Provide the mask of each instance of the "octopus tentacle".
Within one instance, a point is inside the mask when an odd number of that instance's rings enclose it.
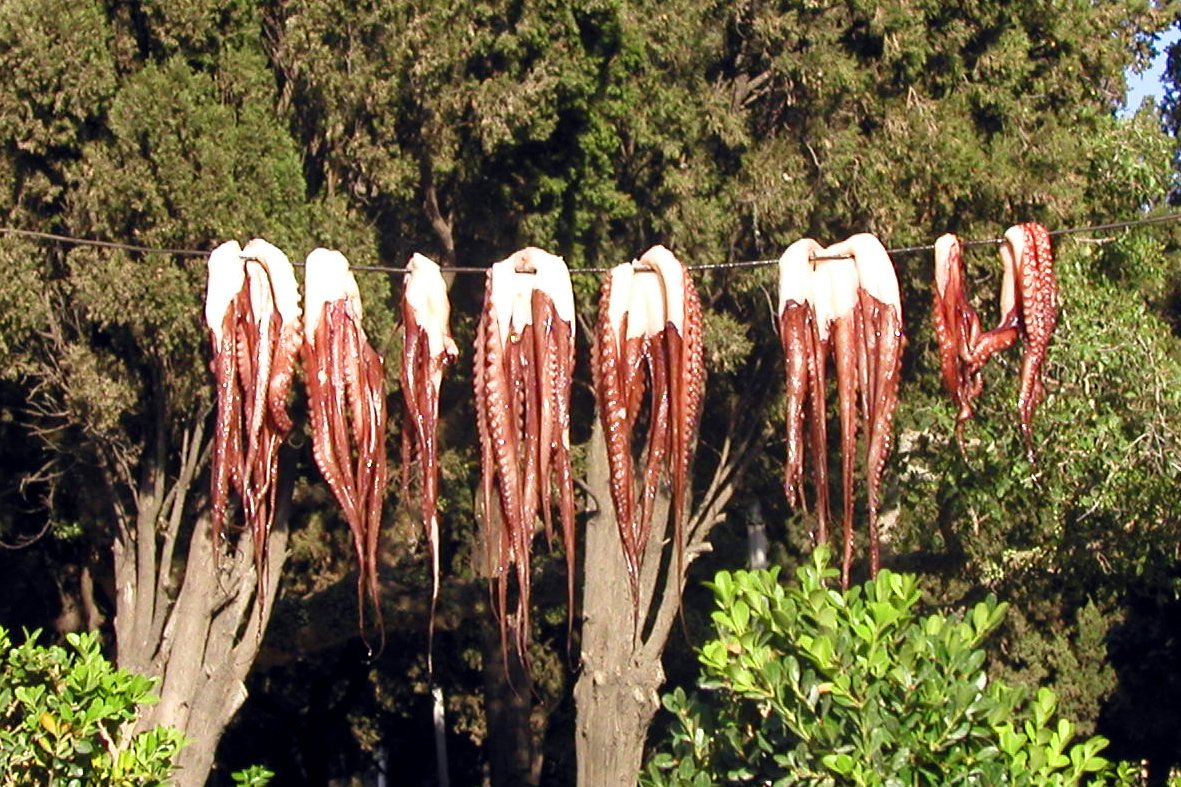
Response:
[[[632,424],[639,415],[639,400],[644,391],[643,374],[647,370],[648,389],[650,393],[649,424],[643,450],[646,458],[641,487],[639,518],[631,523],[636,552],[635,572],[637,576],[642,569],[655,501],[665,460],[671,449],[669,377],[671,370],[666,344],[665,296],[660,276],[642,268],[634,282],[629,310],[627,349],[627,372],[634,405],[629,408]]]
[[[384,643],[377,560],[381,518],[388,473],[385,451],[386,413],[383,360],[369,344],[361,324],[363,316],[359,292],[345,257],[338,252],[320,248],[308,254],[304,329],[306,338],[304,356],[313,429],[313,455],[348,524],[358,563],[357,595],[360,625],[364,629],[366,600],[374,606],[379,633]]]
[[[575,535],[573,476],[570,452],[570,401],[573,379],[575,319],[573,292],[568,269],[560,258],[530,249],[525,260],[535,271],[532,301],[537,380],[536,385],[540,395],[541,421],[538,468],[541,504],[548,534],[552,531],[550,508],[551,490],[556,483],[567,575],[567,640],[572,640],[574,603]]]
[[[781,257],[779,263],[779,280],[778,329],[785,362],[785,408],[786,452],[784,488],[789,505],[807,510],[802,488],[805,455],[804,436],[805,411],[809,397],[811,380],[810,369],[815,364],[809,363],[810,334],[814,331],[811,306],[812,280],[813,274],[811,256],[823,247],[812,239],[802,239],[791,244]]]
[[[420,254],[414,254],[407,264],[402,303],[404,334],[401,374],[401,385],[406,411],[402,429],[402,486],[405,494],[409,487],[409,475],[413,453],[417,452],[419,466],[421,515],[429,547],[432,577],[431,611],[427,635],[432,645],[428,650],[428,664],[433,670],[433,642],[434,622],[440,583],[440,536],[437,512],[438,484],[438,451],[436,439],[440,390],[443,371],[458,356],[458,349],[451,338],[448,324],[450,309],[445,282],[436,263]]]
[[[876,575],[879,566],[878,493],[886,460],[891,449],[893,415],[896,408],[904,339],[902,331],[902,308],[896,273],[884,246],[872,235],[860,234],[848,240],[858,270],[860,315],[864,324],[867,357],[870,362],[866,383],[869,389],[865,397],[869,404],[865,414],[867,435],[866,464],[871,575]]]
[[[256,260],[264,268],[271,285],[275,310],[281,318],[267,389],[267,408],[273,424],[279,433],[286,434],[293,426],[286,411],[288,394],[291,388],[297,358],[303,342],[302,311],[294,269],[286,255],[279,249],[263,239],[255,238],[241,251],[244,258]]]
[[[221,245],[210,255],[206,318],[211,330],[215,355],[213,367],[218,387],[218,409],[215,426],[211,500],[215,557],[220,555],[220,535],[225,522],[230,485],[239,493],[247,531],[251,534],[259,615],[265,607],[267,541],[274,516],[277,492],[278,454],[282,440],[291,425],[285,411],[285,398],[291,382],[291,368],[275,364],[280,355],[297,352],[303,338],[298,335],[299,313],[297,288],[292,270],[283,253],[257,238],[242,250],[234,240]],[[267,259],[260,259],[259,251],[264,245]]]
[[[482,474],[482,488],[485,501],[485,539],[493,562],[489,569],[496,587],[496,603],[503,641],[507,636],[508,571],[515,565],[518,584],[518,613],[513,624],[514,641],[522,645],[526,622],[521,613],[528,610],[521,605],[520,596],[528,593],[528,575],[521,535],[523,529],[519,448],[519,417],[516,382],[509,376],[515,348],[511,343],[513,302],[516,297],[513,263],[507,260],[493,265],[488,274],[484,306],[478,330],[477,408],[481,415],[486,433],[486,458]],[[493,491],[498,505],[493,509]]]
[[[599,309],[593,353],[592,373],[598,411],[606,440],[614,512],[623,547],[633,599],[638,599],[638,556],[635,542],[633,496],[634,473],[631,449],[632,416],[630,378],[628,371],[628,332],[632,329],[628,318],[634,274],[633,266],[625,263],[614,268],[604,280],[600,292]]]
[[[640,516],[634,533],[638,552],[637,571],[642,570],[645,547],[650,536],[652,519],[659,480],[665,468],[666,460],[675,449],[672,445],[673,433],[670,415],[671,403],[669,362],[662,352],[653,352],[648,355],[647,364],[651,386],[650,424],[645,447],[646,456],[641,495]]]
[[[826,375],[826,360],[829,350],[829,327],[827,322],[822,326],[814,307],[810,307],[811,317],[810,329],[805,332],[805,356],[808,366],[809,393],[808,398],[809,441],[814,477],[814,490],[816,498],[817,531],[816,536],[817,543],[828,543],[828,524],[831,520],[831,511],[829,489],[827,448]]]
[[[892,419],[896,404],[902,352],[901,303],[894,268],[881,242],[865,232],[825,248],[809,238],[795,242],[780,259],[779,332],[785,358],[787,455],[784,480],[785,493],[793,506],[802,505],[804,420],[808,422],[808,447],[811,452],[817,511],[817,542],[826,542],[829,513],[826,446],[827,422],[825,410],[826,364],[830,349],[834,357],[839,412],[842,483],[842,585],[847,587],[851,579],[854,505],[853,489],[859,410],[864,424],[869,511],[870,573],[876,573],[879,562],[877,515],[879,485],[892,440]],[[958,382],[958,364],[952,376]]]
[[[1032,438],[1032,416],[1045,394],[1041,371],[1052,335],[1057,323],[1058,293],[1050,236],[1045,227],[1036,223],[1027,223],[1021,226],[1024,237],[1024,252],[1020,265],[1021,311],[1023,327],[1023,354],[1018,403],[1022,434],[1030,461],[1034,461]]]
[[[666,356],[667,395],[669,402],[669,453],[668,472],[671,477],[672,495],[671,511],[678,578],[684,575],[684,531],[692,483],[692,464],[704,393],[705,371],[702,340],[702,320],[701,305],[694,286],[683,264],[664,246],[655,246],[640,257],[639,264],[650,266],[658,272],[664,295],[664,318],[659,335],[663,340],[661,350]]]
[[[235,475],[241,477],[242,454],[239,423],[241,416],[241,395],[238,368],[237,325],[246,307],[245,268],[240,256],[240,247],[236,241],[229,241],[217,247],[209,256],[205,317],[210,333],[213,356],[212,365],[217,391],[217,410],[215,420],[211,474],[212,531],[214,544],[220,546],[220,536],[226,517],[231,479]]]
[[[817,362],[822,369],[827,351],[831,348],[834,354],[838,393],[839,420],[841,428],[842,484],[844,552],[842,584],[847,587],[851,562],[852,545],[852,476],[856,439],[856,418],[858,379],[854,314],[858,304],[858,284],[855,264],[849,259],[827,259],[817,265],[813,282],[814,305],[822,355]],[[847,253],[842,247],[827,247],[822,256],[839,257]],[[819,393],[823,397],[823,387]]]

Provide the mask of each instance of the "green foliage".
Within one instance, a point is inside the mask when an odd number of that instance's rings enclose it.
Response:
[[[884,570],[875,579],[842,594],[827,585],[837,572],[828,566],[829,550],[822,546],[798,573],[798,583],[783,586],[777,571],[718,573],[712,586],[717,606],[712,617],[718,635],[700,649],[702,695],[690,696],[680,689],[664,697],[665,707],[676,716],[670,740],[649,762],[643,780],[649,785],[680,785],[756,783],[782,785],[1070,785],[1084,783],[1133,784],[1130,767],[1114,765],[1099,755],[1108,742],[1100,737],[1077,741],[1074,724],[1057,716],[1055,693],[1042,687],[1032,699],[987,675],[982,641],[1000,624],[1007,607],[991,596],[960,615],[919,615],[919,578]]]
[[[276,774],[263,766],[255,765],[230,774],[234,784],[243,787],[265,787],[270,784],[271,780]]]
[[[5,630],[0,627],[0,652],[4,653],[0,673],[0,786],[39,784],[79,787],[102,784],[112,787],[152,787],[169,785],[176,755],[185,742],[178,731],[160,726],[137,734],[132,731],[141,705],[155,701],[150,692],[155,681],[114,668],[101,654],[97,633],[67,634],[68,647],[36,645],[36,632],[16,647]]]

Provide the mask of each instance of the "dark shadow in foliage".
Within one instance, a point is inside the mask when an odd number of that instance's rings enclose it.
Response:
[[[1181,666],[1181,570],[1174,568],[1167,575],[1145,580],[1129,592],[1124,621],[1112,627],[1108,639],[1108,654],[1119,680],[1118,688],[1100,711],[1100,731],[1112,740],[1112,756],[1133,760],[1147,760],[1149,765],[1149,787],[1166,786],[1170,769],[1181,762]]]

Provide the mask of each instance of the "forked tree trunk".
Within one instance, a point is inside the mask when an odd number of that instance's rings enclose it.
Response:
[[[164,724],[180,730],[190,741],[178,757],[177,787],[201,787],[206,783],[221,734],[246,698],[245,678],[255,660],[270,613],[286,553],[292,481],[289,457],[283,452],[275,522],[269,538],[265,601],[262,605],[256,591],[252,536],[243,528],[227,527],[231,547],[215,560],[207,511],[197,518],[189,512],[191,486],[197,474],[204,443],[200,425],[187,434],[177,468],[171,472],[167,458],[160,454],[146,463],[135,499],[138,507],[133,519],[122,516],[113,549],[117,592],[116,633],[118,666],[159,679],[155,692],[161,700],[143,711],[139,723],[141,730]],[[176,559],[175,548],[183,529],[190,533],[183,559]]]
[[[684,573],[678,574],[671,527],[666,531],[658,523],[668,522],[670,500],[664,489],[658,497],[653,519],[653,530],[641,566],[639,611],[636,616],[611,499],[606,447],[600,422],[596,421],[588,452],[587,485],[596,506],[586,530],[584,556],[582,647],[582,672],[575,687],[577,778],[579,787],[634,787],[642,764],[647,731],[660,705],[659,691],[664,682],[662,654],[674,622],[684,584]],[[708,546],[705,540],[734,491],[734,479],[749,462],[755,452],[757,429],[747,434],[736,452],[728,439],[708,489],[695,497],[698,501],[685,528],[683,569]]]

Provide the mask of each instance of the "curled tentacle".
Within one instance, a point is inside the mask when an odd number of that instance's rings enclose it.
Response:
[[[291,388],[296,360],[303,343],[302,312],[293,266],[283,252],[263,239],[255,238],[242,251],[243,258],[256,260],[265,270],[271,285],[275,310],[281,319],[267,390],[267,408],[273,424],[279,433],[285,434],[290,431],[292,424],[287,412],[287,398]]]

